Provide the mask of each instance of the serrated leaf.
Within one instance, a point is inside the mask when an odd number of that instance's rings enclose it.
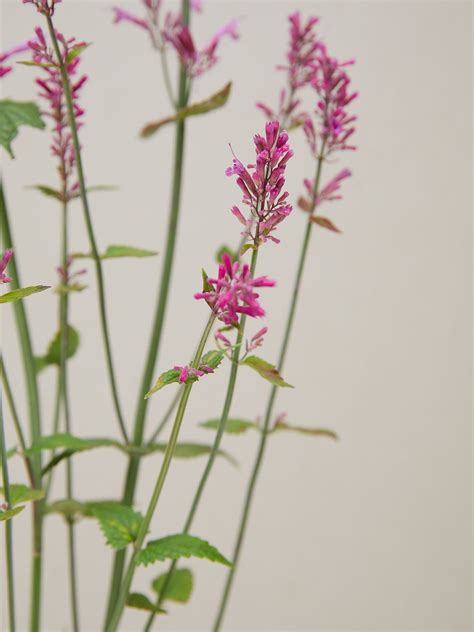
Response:
[[[45,355],[36,358],[36,369],[38,372],[48,366],[53,365],[60,366],[61,356],[61,332],[58,331],[49,345]],[[73,357],[77,351],[80,341],[79,333],[75,328],[68,324],[67,347],[66,356],[68,360]]]
[[[159,129],[168,124],[179,120],[183,120],[188,117],[204,114],[221,107],[225,105],[229,97],[231,89],[232,83],[228,82],[222,89],[203,101],[195,103],[180,109],[175,114],[153,122],[149,123],[141,130],[140,135],[143,138],[147,138],[155,134]]]
[[[249,429],[258,429],[256,422],[235,418],[228,418],[225,423],[224,432],[231,434],[242,434]],[[218,430],[220,423],[220,419],[212,419],[200,423],[199,426],[209,429]]]
[[[22,503],[35,501],[39,500],[43,498],[45,494],[44,490],[38,489],[30,488],[25,485],[21,484],[10,484],[10,503],[12,507],[14,507]],[[4,492],[3,488],[0,488],[0,494],[4,496]]]
[[[249,366],[260,374],[263,378],[276,385],[282,387],[294,388],[291,385],[284,381],[277,369],[274,366],[257,356],[249,356],[240,362],[242,365]]]
[[[176,445],[174,453],[174,458],[181,458],[185,459],[190,458],[194,458],[208,454],[212,451],[212,446],[206,444],[186,442],[181,442]],[[146,445],[146,453],[148,454],[152,452],[165,452],[167,447],[167,443],[154,443]],[[218,450],[218,455],[224,457],[230,462],[235,465],[237,464],[236,460],[229,454],[222,450]]]
[[[147,565],[159,561],[163,561],[167,559],[175,560],[184,557],[196,557],[223,564],[227,566],[231,566],[231,564],[217,549],[206,541],[191,535],[185,534],[175,534],[151,541],[137,555],[136,560],[139,565]]]
[[[83,51],[88,48],[91,44],[89,43],[84,43],[76,46],[69,51],[65,61],[66,64],[70,64],[75,58],[82,54]]]
[[[166,591],[161,600],[168,600],[180,603],[186,603],[190,598],[193,588],[193,576],[191,570],[186,568],[181,569],[175,569],[172,573],[167,586]],[[165,573],[158,576],[152,583],[152,589],[159,595],[161,595],[168,573]]]
[[[337,233],[343,232],[339,230],[332,221],[325,217],[319,216],[311,216],[310,221],[322,227]]]
[[[108,544],[117,550],[124,548],[129,544],[136,540],[143,517],[141,513],[134,511],[131,507],[118,503],[106,502],[100,503],[90,503],[92,512],[99,522],[100,527]]]
[[[274,426],[274,431],[290,431],[299,433],[307,435],[318,436],[325,436],[332,439],[337,440],[339,439],[338,435],[333,431],[329,429],[301,426],[288,424],[285,422],[279,422]]]
[[[180,371],[172,369],[161,374],[157,380],[152,388],[146,394],[144,398],[147,399],[152,395],[165,386],[179,381]]]
[[[10,519],[25,509],[25,505],[20,505],[22,506],[15,507],[11,509],[9,509],[2,511],[0,508],[0,521],[5,521]]]
[[[23,288],[19,288],[10,292],[0,295],[0,303],[14,302],[20,300],[29,296],[36,293],[41,292],[50,288],[50,286],[37,285],[39,286],[30,286]]]
[[[127,598],[126,606],[138,609],[143,610],[157,614],[166,614],[166,611],[160,608],[158,608],[151,602],[147,596],[141,593],[130,593]]]
[[[100,259],[104,260],[116,258],[130,257],[139,258],[154,256],[158,255],[158,252],[125,245],[110,245],[103,254],[100,255]],[[77,259],[88,258],[93,258],[92,253],[81,253],[77,252],[72,254],[73,258]]]
[[[46,126],[42,119],[40,110],[36,104],[32,102],[20,102],[9,100],[0,100],[0,143],[6,150],[12,159],[14,155],[12,151],[11,144],[17,135],[20,125],[26,125],[38,129],[42,129]]]
[[[214,369],[218,368],[221,363],[223,359],[225,354],[223,351],[212,350],[207,352],[202,356],[200,364],[208,366]]]

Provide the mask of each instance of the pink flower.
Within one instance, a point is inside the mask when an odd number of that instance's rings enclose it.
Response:
[[[60,0],[22,0],[23,4],[30,3],[35,5],[38,12],[46,16],[51,17],[54,13],[55,5],[62,1]]]
[[[112,7],[112,11],[113,11],[115,15],[114,19],[114,23],[127,22],[138,26],[148,31],[149,29],[149,25],[146,20],[142,19],[119,7]]]
[[[218,60],[217,53],[217,49],[222,39],[227,36],[235,40],[239,37],[237,29],[237,21],[234,19],[219,29],[209,42],[202,50],[198,50],[195,45],[190,29],[182,23],[180,16],[175,16],[168,14],[165,20],[165,27],[163,31],[163,38],[172,45],[176,51],[182,64],[186,70],[189,77],[196,77],[201,75],[216,64]]]
[[[46,101],[48,109],[43,113],[53,120],[53,136],[51,148],[53,155],[58,158],[58,168],[65,200],[71,199],[77,193],[78,185],[75,173],[76,161],[72,138],[69,128],[67,111],[62,80],[59,67],[52,52],[48,46],[42,28],[35,28],[37,39],[31,40],[28,44],[33,56],[33,61],[40,64],[45,64],[42,69],[45,76],[35,80],[40,89],[39,96]],[[79,130],[82,126],[82,119],[85,112],[79,104],[79,92],[88,78],[84,75],[76,78],[78,67],[80,63],[80,55],[76,54],[66,66],[71,85],[74,112]],[[62,34],[57,32],[56,34],[61,47],[64,60],[67,60],[71,53],[84,46],[84,42],[76,42],[75,38],[66,39]]]
[[[256,242],[262,243],[269,239],[277,243],[280,241],[270,234],[292,211],[292,207],[288,202],[288,192],[282,192],[285,181],[285,173],[287,162],[294,155],[288,144],[288,135],[286,131],[281,131],[278,121],[271,121],[265,125],[265,137],[258,134],[254,136],[256,162],[246,167],[235,157],[233,161],[233,165],[226,170],[226,176],[237,175],[237,183],[243,194],[242,202],[250,207],[251,213],[256,219],[255,234],[251,233],[252,221],[246,219],[237,206],[232,207],[231,211],[245,228],[243,234],[248,235]]]
[[[173,366],[174,370],[180,372],[179,379],[179,383],[185,383],[189,377],[193,377],[197,379],[207,374],[215,372],[213,368],[203,364],[201,364],[198,369],[188,366]]]
[[[29,50],[28,43],[24,43],[16,46],[0,54],[0,78],[6,75],[12,71],[13,67],[4,65],[4,62],[12,57]]]
[[[229,255],[224,254],[219,269],[217,279],[208,279],[209,283],[214,287],[214,291],[201,292],[194,295],[196,299],[205,299],[216,314],[218,319],[228,325],[239,320],[239,314],[245,314],[251,317],[262,317],[265,313],[258,301],[259,296],[253,289],[260,287],[273,287],[276,282],[266,277],[252,278],[248,264],[241,265],[239,261],[232,263]]]
[[[262,345],[264,341],[264,337],[268,331],[268,327],[264,327],[258,331],[251,339],[246,341],[246,354],[254,350]]]
[[[0,262],[0,284],[8,283],[13,280],[5,274],[5,270],[7,266],[13,255],[12,250],[7,249],[4,253]]]

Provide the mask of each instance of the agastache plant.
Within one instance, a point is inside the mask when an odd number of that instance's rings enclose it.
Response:
[[[188,600],[193,580],[190,569],[178,567],[183,557],[200,557],[229,567],[225,589],[213,630],[220,630],[239,559],[268,436],[286,431],[337,438],[333,431],[295,426],[288,422],[286,413],[274,413],[278,388],[292,388],[281,375],[295,321],[297,303],[314,225],[340,233],[333,221],[320,214],[320,208],[340,199],[343,185],[352,172],[345,167],[323,182],[322,167],[346,150],[356,149],[352,143],[355,119],[348,109],[357,94],[351,90],[347,71],[354,61],[340,62],[331,56],[316,31],[318,17],[303,18],[298,11],[289,16],[289,47],[285,62],[276,68],[286,76],[276,109],[259,102],[258,108],[270,120],[249,141],[253,157],[236,156],[230,144],[231,166],[221,167],[236,195],[229,207],[234,219],[236,249],[220,248],[215,275],[202,271],[202,285],[194,294],[194,305],[208,316],[193,355],[169,360],[169,368],[155,377],[170,296],[180,288],[171,284],[179,226],[187,117],[207,115],[225,104],[230,94],[230,83],[204,100],[193,102],[192,93],[198,79],[217,64],[223,40],[238,40],[237,20],[233,17],[201,47],[189,20],[203,10],[201,1],[182,0],[180,10],[165,0],[140,0],[141,14],[111,7],[114,24],[129,23],[151,40],[150,53],[160,55],[163,87],[167,91],[172,112],[142,128],[141,138],[153,137],[164,125],[173,125],[175,133],[170,209],[162,254],[152,329],[143,364],[133,368],[142,374],[134,417],[122,411],[112,353],[102,265],[103,260],[123,256],[151,256],[157,253],[128,246],[110,246],[100,254],[93,223],[79,131],[86,121],[80,98],[88,77],[81,72],[86,42],[62,35],[52,22],[59,0],[22,0],[34,5],[43,23],[36,27],[32,38],[0,55],[0,77],[8,78],[14,67],[12,59],[29,53],[31,58],[22,63],[33,67],[35,87],[41,108],[31,102],[0,102],[16,121],[8,138],[0,141],[12,158],[11,143],[21,125],[49,129],[51,151],[58,178],[57,189],[46,185],[33,186],[60,207],[58,281],[55,291],[58,315],[57,330],[43,355],[36,355],[22,300],[47,286],[20,287],[13,241],[3,186],[0,186],[0,210],[4,253],[0,260],[0,288],[11,282],[11,291],[0,293],[0,303],[13,302],[25,376],[29,436],[24,432],[15,399],[22,382],[9,380],[3,356],[0,360],[3,387],[28,485],[10,483],[3,414],[0,406],[0,451],[3,485],[1,490],[0,521],[5,521],[8,618],[10,630],[16,630],[12,519],[31,501],[33,541],[31,575],[30,631],[40,631],[44,576],[42,572],[43,534],[48,513],[62,513],[67,527],[71,630],[80,630],[76,534],[78,517],[95,519],[115,554],[103,624],[105,632],[120,630],[126,606],[146,611],[145,631],[152,628],[156,616],[164,614],[174,590],[179,592],[178,602]],[[98,304],[108,379],[120,438],[86,438],[72,434],[69,366],[79,344],[79,333],[70,323],[71,293],[86,289],[81,280],[87,269],[74,265],[79,258],[92,259],[95,266]],[[225,433],[239,433],[252,428],[259,437],[259,446],[247,488],[232,559],[227,559],[216,547],[191,532],[217,457],[232,458],[220,448]],[[274,366],[256,353],[271,353],[266,335],[273,314],[267,314],[261,295],[276,285],[275,279],[256,273],[261,247],[290,263],[297,251],[284,235],[284,220],[294,216],[295,200],[306,223],[278,362]],[[77,452],[103,448],[116,449],[128,460],[121,499],[80,501],[76,500],[71,457]],[[160,500],[173,459],[204,454],[208,457],[196,484],[191,504],[180,532],[154,538],[154,517],[162,524]],[[218,371],[227,379],[218,416],[199,425],[215,431],[213,441],[206,445],[180,441],[182,430],[188,423],[188,406],[192,392],[199,397]],[[231,417],[240,367],[251,368],[256,392],[262,378],[273,385],[264,414],[250,421]],[[306,139],[315,175],[304,178],[302,195],[295,198],[287,189],[287,169],[294,154],[288,134],[294,130]],[[143,457],[158,452],[163,459],[146,474],[155,482],[144,515],[134,507],[139,468]],[[75,199],[80,199],[90,250],[85,253],[70,253],[69,212]],[[170,563],[154,583],[154,599],[133,591],[138,567],[160,561]],[[46,385],[41,379],[42,370],[56,365],[57,375],[51,427],[44,427],[39,397]],[[145,423],[150,397],[160,403],[161,390],[172,385],[177,391],[154,432],[145,436]],[[51,483],[60,463],[65,465],[65,498],[51,499],[55,488]],[[179,67],[176,82],[172,81],[168,65],[170,53]],[[167,442],[156,441],[162,431],[172,421]],[[187,268],[199,279],[199,268],[193,264]],[[157,146],[157,159],[164,151],[161,138]],[[223,143],[236,142],[230,131]],[[235,503],[237,499],[225,497],[221,504]],[[195,319],[188,318],[187,327],[195,328]],[[162,195],[155,204],[161,214]],[[203,177],[211,177],[207,165]],[[211,400],[218,400],[220,388]],[[210,212],[229,212],[211,208]]]

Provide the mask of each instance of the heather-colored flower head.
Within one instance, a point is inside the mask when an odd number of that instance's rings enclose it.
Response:
[[[256,157],[256,162],[245,167],[236,157],[233,161],[233,166],[226,170],[226,176],[237,175],[237,183],[243,194],[242,202],[250,207],[251,212],[255,220],[255,227],[252,234],[252,221],[245,218],[237,206],[232,207],[232,212],[245,228],[243,234],[249,235],[257,245],[269,239],[276,243],[280,241],[271,234],[280,222],[284,220],[292,211],[292,207],[288,202],[288,192],[282,192],[285,181],[285,171],[288,160],[294,155],[288,144],[288,135],[286,131],[281,131],[278,121],[271,121],[265,125],[265,136],[256,134],[254,138]]]
[[[79,186],[75,174],[76,161],[72,138],[69,128],[66,104],[60,70],[53,53],[48,47],[42,29],[35,29],[37,39],[30,41],[29,45],[33,55],[33,61],[39,64],[43,64],[42,69],[45,76],[36,80],[37,85],[41,88],[39,95],[47,102],[47,110],[43,113],[53,120],[53,128],[52,152],[58,159],[58,168],[65,200],[71,199],[77,191]],[[82,126],[84,111],[79,104],[79,94],[82,87],[87,80],[85,75],[77,77],[77,70],[80,63],[80,56],[77,52],[85,45],[84,42],[76,42],[75,38],[66,39],[62,34],[57,32],[56,34],[62,50],[63,59],[67,62],[66,68],[70,81],[72,93],[74,111],[78,129]]]
[[[276,282],[266,277],[252,278],[248,264],[242,264],[238,261],[232,262],[228,254],[224,254],[219,269],[217,279],[208,278],[208,283],[215,288],[211,291],[206,291],[194,294],[196,299],[205,299],[216,314],[218,319],[229,325],[239,320],[239,314],[245,314],[251,317],[262,317],[265,313],[258,301],[259,295],[253,289],[261,287],[273,287]]]
[[[185,383],[190,376],[197,378],[201,377],[207,374],[215,372],[213,368],[209,366],[204,364],[200,364],[199,369],[194,368],[189,366],[173,366],[174,370],[180,372],[179,379],[179,383]]]
[[[55,9],[55,5],[61,2],[61,0],[22,0],[23,4],[31,3],[36,7],[38,12],[46,16],[51,17],[54,13]]]
[[[250,353],[259,347],[263,345],[265,335],[268,331],[268,327],[264,327],[258,331],[251,339],[246,341],[246,354]]]
[[[5,274],[6,268],[13,255],[12,250],[7,249],[4,253],[0,262],[0,284],[10,283],[13,280]]]
[[[2,78],[13,70],[13,67],[9,65],[5,65],[5,62],[10,59],[10,58],[30,49],[28,43],[24,43],[16,46],[0,54],[0,78]]]

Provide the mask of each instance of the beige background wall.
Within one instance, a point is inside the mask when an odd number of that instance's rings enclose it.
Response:
[[[191,297],[199,286],[201,265],[212,271],[215,247],[237,239],[238,226],[227,209],[239,199],[238,189],[223,173],[230,160],[228,141],[245,161],[252,157],[251,136],[264,125],[254,100],[275,101],[282,77],[272,70],[282,59],[287,40],[286,14],[298,7],[322,16],[320,30],[335,56],[358,58],[352,76],[361,95],[354,108],[359,116],[356,154],[346,155],[325,174],[349,165],[355,177],[344,186],[344,200],[328,210],[345,233],[339,237],[319,230],[314,238],[285,377],[298,387],[281,393],[276,407],[296,423],[328,426],[340,433],[340,443],[283,434],[271,440],[254,507],[253,518],[226,623],[229,631],[471,630],[471,577],[470,280],[470,230],[471,8],[469,2],[220,2],[207,2],[206,14],[196,19],[196,30],[204,40],[231,15],[241,18],[242,41],[223,46],[220,66],[196,83],[195,98],[204,97],[232,78],[235,86],[227,108],[189,124],[186,179],[174,282],[159,370],[188,359],[205,317],[205,308]],[[169,189],[172,129],[145,143],[136,138],[142,123],[169,111],[159,78],[159,64],[140,30],[112,26],[108,2],[63,1],[56,13],[59,29],[95,44],[84,56],[83,69],[91,75],[83,99],[87,114],[82,139],[89,183],[119,185],[118,192],[95,194],[91,203],[100,244],[126,243],[162,251]],[[17,160],[2,165],[24,283],[54,283],[58,252],[58,208],[24,185],[56,182],[46,134],[24,131],[15,144]],[[157,259],[107,262],[107,294],[122,401],[131,422],[161,262]],[[70,364],[74,432],[85,437],[116,434],[104,368],[91,269],[88,292],[72,297],[72,321],[82,334],[81,350]],[[238,470],[221,460],[216,466],[193,531],[230,555],[244,487],[257,444],[255,435],[225,439],[225,447],[241,462]],[[270,332],[262,355],[275,362],[304,222],[298,209],[281,229],[282,245],[265,247],[258,270],[279,280],[277,289],[264,292]],[[93,521],[78,525],[81,610],[83,630],[99,630],[111,557]],[[64,526],[58,517],[49,518],[46,531],[44,631],[69,629]],[[189,631],[209,629],[224,577],[223,567],[196,561],[196,588],[190,606],[173,608],[162,629]],[[114,452],[98,451],[74,458],[78,499],[119,496],[125,460]],[[174,462],[152,533],[156,536],[180,530],[203,462]],[[221,371],[195,389],[181,437],[191,440],[212,440],[195,422],[217,415],[222,403],[227,371]],[[2,49],[28,38],[38,20],[35,10],[17,0],[2,2]],[[36,350],[44,350],[56,327],[56,297],[51,293],[28,300]],[[268,390],[252,373],[241,371],[233,414],[252,416],[261,414]],[[22,602],[28,598],[28,512],[15,520],[17,578]],[[10,310],[4,310],[2,328],[5,353],[18,399],[22,398],[23,382]],[[294,137],[296,156],[288,170],[288,187],[295,199],[312,169],[301,137]],[[33,70],[20,68],[1,85],[5,96],[31,98]],[[144,510],[161,460],[157,455],[144,463],[137,503]],[[80,204],[71,211],[73,250],[87,248]],[[45,429],[51,425],[53,370],[41,379]],[[153,398],[148,428],[153,427],[173,393],[173,388]],[[139,571],[134,588],[146,590],[158,567]],[[140,630],[144,616],[128,612],[122,629]],[[12,465],[16,481],[23,477],[21,464]],[[58,476],[53,495],[65,494]]]

